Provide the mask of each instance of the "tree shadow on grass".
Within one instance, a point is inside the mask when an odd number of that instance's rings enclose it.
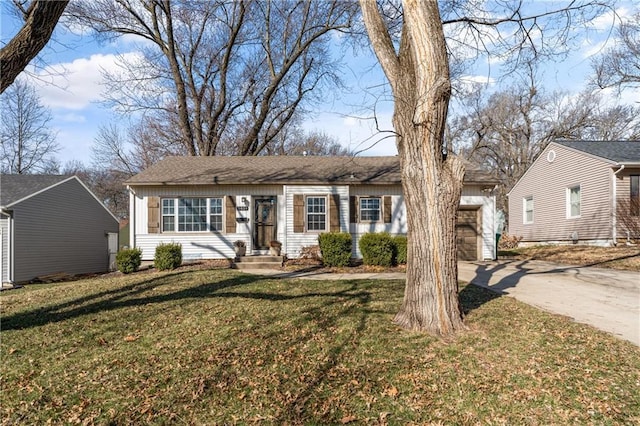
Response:
[[[145,295],[146,292],[153,290],[156,286],[167,285],[172,280],[178,279],[183,275],[191,273],[188,270],[171,274],[159,276],[114,289],[92,294],[68,301],[10,315],[2,318],[2,331],[24,329],[67,320],[120,308],[159,303],[175,300],[202,297],[210,297],[220,290],[227,288],[251,284],[260,279],[260,277],[249,275],[238,275],[218,281],[187,288],[166,294],[152,295]]]
[[[464,315],[468,314],[472,311],[479,308],[485,304],[503,296],[499,293],[473,284],[466,284],[459,294],[459,300]]]

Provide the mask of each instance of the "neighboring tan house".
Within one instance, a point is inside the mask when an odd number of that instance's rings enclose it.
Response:
[[[318,235],[323,232],[349,232],[353,238],[353,257],[360,257],[358,242],[363,233],[386,231],[393,235],[406,234],[407,230],[398,157],[336,157],[290,156],[230,157],[216,156],[212,157],[169,157],[126,181],[130,194],[130,245],[142,249],[145,261],[153,259],[156,246],[161,243],[181,243],[185,260],[235,257],[233,243],[239,239],[245,242],[248,254],[266,254],[272,239],[282,243],[282,253],[292,258],[299,257],[302,248],[318,245]],[[494,228],[495,201],[492,191],[496,182],[483,172],[473,170],[466,172],[459,216],[458,237],[460,258],[469,259],[495,259]]]
[[[509,234],[521,237],[523,245],[561,243],[575,243],[599,245],[611,245],[628,239],[640,238],[640,202],[639,195],[640,159],[640,141],[557,141],[549,144],[509,193]]]
[[[0,175],[0,282],[25,282],[40,276],[57,273],[78,274],[108,271],[110,264],[110,242],[112,257],[117,250],[118,221],[83,183],[76,176],[40,175]]]

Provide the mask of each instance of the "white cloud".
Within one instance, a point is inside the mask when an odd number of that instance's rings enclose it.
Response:
[[[462,84],[471,84],[469,85],[478,84],[487,84],[487,85],[495,83],[495,79],[486,75],[466,75],[460,77],[459,80]]]
[[[320,130],[333,137],[343,146],[363,156],[390,155],[396,155],[397,153],[391,120],[393,111],[377,111],[376,116],[378,128],[376,128],[376,121],[371,118],[348,115],[332,112],[326,112],[320,113],[311,120],[306,121],[303,125],[306,131]]]
[[[588,41],[583,44],[582,57],[585,58],[589,58],[595,55],[602,53],[607,46],[612,44],[607,40],[596,43],[592,43]]]
[[[67,63],[60,63],[46,67],[41,70],[31,70],[32,81],[41,97],[43,104],[53,109],[81,110],[86,107],[92,102],[99,101],[102,97],[102,71],[114,70],[120,58],[132,59],[140,56],[137,52],[131,52],[120,55],[108,54],[95,54],[87,58],[79,58]]]
[[[631,11],[625,7],[621,7],[615,10],[609,10],[603,14],[591,21],[591,26],[595,29],[599,31],[610,31],[614,26],[619,24],[621,20],[625,20],[631,15]]]
[[[61,122],[76,123],[84,123],[87,121],[85,116],[77,113],[72,112],[70,113],[60,115],[56,115],[56,119]]]

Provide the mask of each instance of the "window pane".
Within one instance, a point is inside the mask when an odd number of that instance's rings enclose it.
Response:
[[[175,217],[173,216],[163,216],[162,221],[163,225],[162,226],[162,231],[167,232],[171,232],[175,230]]]
[[[524,222],[527,223],[532,223],[534,218],[533,215],[534,211],[533,202],[533,197],[526,197],[524,200]]]
[[[178,230],[184,232],[206,231],[207,226],[206,219],[206,211],[207,207],[205,198],[186,198],[184,199],[179,199],[178,206]]]
[[[380,198],[360,198],[360,220],[365,221],[380,221]]]
[[[326,197],[307,197],[307,229],[313,231],[321,231],[326,230]]]
[[[640,175],[630,175],[630,214],[633,216],[640,216]]]
[[[223,227],[223,202],[222,198],[212,198],[208,200],[210,204],[209,211],[209,227],[210,231],[222,231]]]
[[[580,186],[574,187],[569,190],[570,213],[570,217],[575,217],[580,216]]]
[[[175,199],[162,199],[162,232],[171,232],[175,231]]]

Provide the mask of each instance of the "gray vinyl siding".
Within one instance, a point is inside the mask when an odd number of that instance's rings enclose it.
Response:
[[[1,255],[0,264],[0,284],[9,281],[9,241],[8,228],[9,220],[4,215],[0,215],[0,251]]]
[[[606,241],[612,238],[612,165],[596,157],[552,143],[542,153],[509,194],[509,234],[523,237],[523,242],[570,242],[575,231],[580,241]],[[581,209],[579,218],[567,218],[567,188],[578,185],[581,189]],[[533,223],[523,223],[523,198],[533,196]],[[546,160],[549,150],[554,150],[556,154],[553,163]]]
[[[49,189],[18,204],[13,207],[14,270],[16,282],[27,281],[37,276],[61,272],[76,274],[108,271],[108,257],[107,232],[118,232],[118,222],[86,188],[77,179],[71,179]]]

